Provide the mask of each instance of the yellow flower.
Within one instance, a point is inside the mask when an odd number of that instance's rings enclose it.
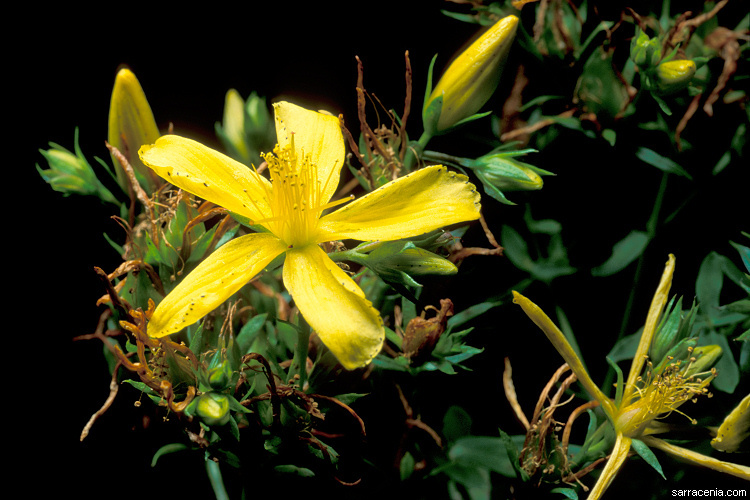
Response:
[[[442,97],[442,105],[436,127],[431,133],[443,132],[476,113],[490,98],[498,85],[504,65],[516,34],[519,19],[513,14],[499,20],[455,59],[447,69],[425,102],[423,114],[427,112],[434,100]],[[427,128],[432,127],[431,123],[424,123]],[[432,121],[425,118],[426,122]]]
[[[573,371],[584,388],[601,406],[616,433],[616,440],[610,457],[588,498],[592,500],[598,499],[606,490],[628,455],[633,439],[637,439],[650,446],[695,463],[745,479],[750,480],[750,468],[714,459],[671,444],[652,435],[660,431],[657,419],[662,418],[674,411],[680,412],[678,408],[686,401],[706,392],[706,387],[716,372],[697,373],[691,369],[692,362],[686,366],[674,363],[655,373],[647,368],[645,377],[642,376],[643,367],[670,290],[675,262],[674,256],[670,255],[656,292],[652,300],[642,334],[619,402],[609,399],[592,380],[574,350],[560,330],[538,306],[522,295],[514,291],[514,303],[519,304],[527,315],[545,334]]]
[[[159,304],[148,325],[149,336],[156,337],[170,335],[202,318],[246,284],[280,254],[285,253],[283,281],[305,319],[345,368],[352,369],[368,364],[383,346],[384,328],[379,315],[357,284],[320,249],[319,243],[344,239],[388,241],[419,235],[447,225],[479,218],[479,196],[467,177],[449,171],[443,166],[428,167],[393,181],[333,212],[323,215],[325,210],[348,200],[331,201],[336,190],[345,156],[345,148],[338,118],[332,115],[310,111],[286,102],[274,104],[278,145],[272,154],[264,155],[270,174],[270,181],[253,170],[197,142],[174,135],[162,136],[154,145],[141,147],[140,155],[145,164],[174,185],[249,219],[266,230],[241,236],[220,247],[194,270]]]

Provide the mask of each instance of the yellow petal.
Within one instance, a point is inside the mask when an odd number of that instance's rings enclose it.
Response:
[[[586,500],[597,500],[604,493],[611,483],[615,476],[627,457],[631,444],[631,439],[618,433],[616,440],[615,445],[605,467],[602,472],[594,487],[589,494]]]
[[[736,452],[739,448],[741,443],[750,436],[750,394],[747,394],[740,403],[724,420],[718,430],[717,435],[711,442],[711,446],[717,450],[727,452]]]
[[[622,401],[630,401],[636,386],[636,379],[641,375],[641,371],[652,342],[656,327],[667,300],[671,286],[675,265],[675,259],[674,255],[670,254],[657,289],[653,297],[638,347],[632,362],[622,399]]]
[[[320,199],[321,206],[329,201],[337,189],[340,178],[340,173],[345,157],[345,145],[339,119],[335,116],[309,110],[287,102],[280,102],[274,104],[277,139],[281,149],[291,145],[293,136],[294,149],[298,157],[308,156],[311,163],[317,167],[322,193]]]
[[[384,328],[378,312],[366,298],[359,286],[316,245],[309,245],[299,248],[289,249],[285,260],[283,276],[285,284],[301,313],[322,341],[346,369],[353,369],[367,365],[378,353],[382,347],[384,336]]]
[[[455,223],[478,219],[480,215],[480,197],[466,176],[450,171],[444,166],[437,165],[418,170],[385,185],[324,217],[319,221],[320,241],[329,241],[342,239],[371,240],[394,240],[419,235]]]
[[[614,423],[617,410],[614,404],[599,388],[590,377],[576,353],[564,335],[546,314],[534,303],[516,291],[513,291],[513,302],[521,306],[528,317],[542,330],[558,352],[566,362],[590,396],[598,401],[611,421]]]
[[[286,249],[286,245],[270,233],[252,233],[232,240],[219,248],[203,261],[170,292],[158,306],[148,324],[148,334],[152,337],[161,337],[175,333],[204,317],[247,283],[276,257]]]
[[[650,436],[642,436],[642,441],[650,447],[659,449],[677,458],[721,472],[725,473],[750,481],[750,467],[745,466],[719,460],[669,443],[661,439]]]
[[[248,167],[215,150],[193,140],[175,135],[166,135],[159,138],[155,144],[142,146],[139,153],[144,163],[160,176],[176,186],[234,212],[254,220],[259,220],[268,217],[270,213],[267,199],[271,189],[271,183]]]

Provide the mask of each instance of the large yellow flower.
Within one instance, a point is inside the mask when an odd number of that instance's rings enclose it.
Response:
[[[658,420],[675,411],[684,403],[705,392],[714,374],[699,373],[691,374],[690,370],[675,364],[653,375],[642,376],[642,371],[670,290],[675,266],[675,257],[671,254],[651,303],[641,337],[620,399],[615,401],[607,397],[591,378],[574,350],[562,332],[540,308],[526,297],[514,291],[514,301],[545,334],[576,376],[578,380],[591,397],[599,403],[615,430],[616,438],[610,457],[597,482],[588,496],[588,500],[596,500],[603,495],[627,457],[634,440],[641,441],[650,447],[658,449],[687,461],[745,479],[750,481],[750,467],[718,460],[669,443],[653,436],[661,431]]]
[[[465,176],[451,172],[442,166],[427,167],[400,178],[326,215],[325,210],[341,203],[331,200],[336,190],[345,156],[345,148],[339,120],[334,116],[307,110],[286,102],[274,104],[278,145],[272,154],[264,155],[270,175],[270,181],[252,169],[195,141],[174,135],[163,136],[153,145],[144,145],[139,153],[144,163],[172,184],[250,220],[267,231],[243,235],[220,247],[187,276],[157,307],[148,325],[149,336],[161,337],[175,333],[206,315],[246,284],[284,251],[283,281],[304,318],[346,369],[367,365],[383,346],[384,330],[379,314],[356,283],[320,249],[319,243],[343,239],[370,240],[393,240],[419,235],[447,225],[479,218],[479,194]]]

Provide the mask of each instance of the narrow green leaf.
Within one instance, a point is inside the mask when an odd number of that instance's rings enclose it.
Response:
[[[189,449],[187,445],[183,443],[171,443],[163,446],[157,450],[152,459],[151,467],[155,467],[159,458],[165,455]]]
[[[615,402],[618,407],[620,406],[622,398],[623,387],[624,383],[623,378],[623,373],[619,366],[609,357],[605,357],[608,363],[616,373],[617,379],[616,389]]]
[[[596,267],[591,270],[592,275],[598,277],[610,276],[622,270],[639,257],[643,252],[648,244],[650,239],[645,232],[633,230],[627,236],[615,244],[613,247],[611,256],[602,264]]]
[[[637,439],[632,439],[631,445],[632,447],[640,457],[650,465],[666,480],[666,478],[664,474],[661,466],[656,456],[647,445],[643,442]]]
[[[653,166],[665,172],[683,176],[692,180],[692,177],[679,164],[672,160],[659,154],[652,150],[641,146],[636,152],[636,157],[648,164]]]

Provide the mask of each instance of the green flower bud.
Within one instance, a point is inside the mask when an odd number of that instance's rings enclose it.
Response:
[[[517,160],[514,157],[532,150],[525,150],[485,155],[469,162],[466,166],[472,169],[484,186],[485,192],[502,203],[513,204],[505,197],[504,192],[509,191],[526,191],[542,189],[543,185],[542,175],[553,175],[552,173]]]
[[[209,392],[203,394],[197,398],[197,402],[195,408],[195,412],[202,421],[207,425],[212,426],[216,425],[220,426],[226,424],[230,417],[230,406],[228,397],[224,394],[213,392]]]
[[[217,135],[226,149],[230,156],[247,165],[259,164],[260,154],[263,151],[270,151],[275,143],[275,128],[265,100],[253,92],[245,102],[236,89],[231,89],[226,93],[223,122],[215,125]]]
[[[491,97],[497,87],[506,60],[516,33],[519,19],[515,16],[511,15],[500,20],[474,42],[452,62],[426,100],[423,109],[423,122],[425,131],[431,135],[442,133],[465,120],[471,118]],[[434,109],[433,103],[437,103],[438,110]]]
[[[700,346],[693,349],[689,362],[684,369],[684,377],[689,378],[698,374],[710,371],[722,355],[723,353],[722,348],[717,345],[708,345],[706,346]]]
[[[232,368],[226,360],[215,366],[209,369],[208,380],[211,387],[216,390],[222,390],[228,387],[232,379]]]
[[[515,204],[506,198],[504,191],[523,191],[538,190],[543,187],[542,176],[555,174],[515,159],[515,157],[536,151],[532,149],[490,153],[475,159],[456,157],[431,151],[424,152],[424,160],[434,161],[459,167],[463,169],[467,168],[473,170],[477,177],[482,183],[486,194],[503,203],[511,205]]]
[[[644,68],[658,64],[661,58],[661,47],[658,38],[651,39],[642,31],[639,28],[636,35],[631,42],[631,58],[639,67]]]
[[[669,352],[671,349],[689,336],[692,330],[697,310],[695,302],[687,313],[683,314],[681,297],[673,308],[674,296],[667,306],[666,310],[668,313],[664,314],[656,330],[650,349],[650,356],[653,361],[658,363],[665,358],[668,354],[677,359],[681,359],[674,354]]]
[[[457,272],[456,266],[448,260],[428,250],[418,247],[411,242],[397,241],[379,243],[374,250],[367,254],[360,254],[358,262],[368,267],[385,281],[391,284],[416,287],[422,286],[414,280],[412,276],[427,275],[451,275]]]
[[[37,164],[37,170],[44,180],[56,191],[63,193],[67,196],[71,194],[94,195],[107,202],[118,203],[110,191],[99,181],[93,169],[84,156],[78,145],[78,132],[76,128],[74,141],[75,149],[74,153],[54,143],[50,143],[51,149],[47,150],[39,150],[47,161],[49,169],[44,170]]]
[[[655,71],[656,79],[656,92],[663,95],[673,94],[687,87],[691,81],[697,69],[695,62],[691,60],[673,60],[659,64]]]
[[[153,192],[163,181],[150,169],[143,164],[138,155],[138,151],[143,144],[153,144],[160,136],[152,111],[141,86],[134,74],[128,68],[123,68],[117,73],[111,99],[109,116],[108,143],[122,153],[131,165],[140,184],[149,192]],[[113,156],[112,160],[115,167],[118,183],[125,192],[129,192],[129,182],[120,162]]]

